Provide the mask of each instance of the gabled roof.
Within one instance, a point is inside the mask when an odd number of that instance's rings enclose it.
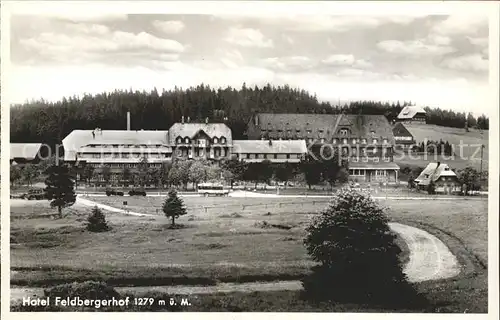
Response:
[[[335,134],[333,135],[338,138],[343,138],[344,136],[338,134],[338,130],[341,126],[341,123],[350,123],[354,124],[350,127],[352,133],[346,137],[351,137],[387,139],[388,144],[394,144],[394,138],[391,125],[387,119],[384,115],[357,115],[349,114],[347,115],[339,115],[343,118],[339,121],[339,125],[334,130]]]
[[[405,106],[399,114],[397,118],[400,119],[411,119],[418,113],[422,113],[426,114],[426,111],[420,106]]]
[[[367,137],[386,138],[390,144],[394,142],[391,125],[384,115],[373,115],[335,114],[282,114],[260,113],[255,115],[258,120],[258,126],[261,130],[265,130],[270,139],[317,138],[325,138],[328,142],[334,137],[345,137],[338,134],[338,129],[343,126],[349,127],[352,131],[348,137]]]
[[[284,138],[286,137],[291,138],[296,136],[306,138],[330,138],[338,116],[330,114],[303,114],[281,113],[258,113],[253,117],[257,117],[258,123],[257,127],[268,132],[269,138],[274,139]],[[282,130],[281,134],[278,130]],[[288,130],[292,131],[288,134]]]
[[[224,123],[176,123],[170,127],[169,132],[169,144],[175,144],[175,139],[180,136],[181,138],[187,137],[192,138],[196,135],[201,131],[207,134],[210,138],[217,137],[225,137],[228,144],[231,144],[232,140],[232,136],[231,129]]]
[[[270,154],[303,154],[307,153],[307,148],[305,140],[237,140],[233,140],[233,154],[249,153]]]
[[[439,163],[439,167],[437,162],[430,162],[427,166],[420,174],[415,181],[420,185],[428,185],[431,181],[436,182],[440,177],[445,176],[452,177],[456,177],[456,174],[450,169],[448,165],[443,163]]]
[[[40,150],[40,149],[42,145],[41,143],[10,143],[10,160],[16,159],[22,159],[31,160],[35,159]]]
[[[411,137],[413,140],[413,136],[405,126],[400,122],[399,122],[395,124],[393,128],[393,134],[394,136],[405,137]]]
[[[123,130],[74,130],[62,140],[64,150],[64,160],[69,161],[75,160],[76,152],[82,147],[93,145],[114,145],[112,144],[123,145],[127,144],[134,145],[140,145],[144,144],[149,145],[167,145],[167,131],[163,130],[159,131],[147,130],[129,130],[131,131]],[[95,132],[95,137],[91,134]]]

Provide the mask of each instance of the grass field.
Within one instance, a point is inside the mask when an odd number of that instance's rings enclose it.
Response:
[[[11,208],[11,224],[11,284],[16,285],[45,286],[51,284],[88,279],[103,279],[112,284],[131,285],[210,284],[218,281],[229,282],[264,281],[298,279],[307,272],[313,263],[308,256],[302,243],[304,228],[315,213],[326,205],[325,201],[312,203],[311,199],[221,198],[184,197],[189,214],[178,220],[185,228],[172,230],[167,228],[170,222],[159,213],[154,218],[134,217],[108,213],[107,217],[113,229],[106,233],[89,233],[84,230],[84,221],[91,208],[73,207],[71,215],[62,219],[32,218],[37,215],[55,211],[47,207],[47,202],[32,202],[30,209],[20,202]],[[387,213],[392,220],[418,226],[428,230],[442,239],[457,256],[464,269],[458,279],[419,284],[419,288],[440,305],[440,311],[463,312],[464,307],[471,311],[486,312],[487,282],[486,272],[487,250],[487,201],[472,199],[455,201],[443,200],[412,201],[406,200],[380,200],[381,205],[388,206]],[[227,310],[240,304],[249,311],[292,310],[289,302],[299,299],[294,292],[264,292],[249,294],[221,294],[201,297],[199,301],[214,300],[226,301],[226,305],[218,305],[218,310]],[[163,199],[156,197],[128,198],[130,210],[155,214]],[[112,205],[117,204],[118,198],[95,197],[95,201]],[[218,204],[218,208],[207,211],[198,208]],[[31,220],[20,217],[31,210]],[[249,206],[245,211],[240,209],[241,204]],[[310,311],[323,310],[309,306]],[[335,306],[337,311],[347,306]],[[289,203],[280,208],[279,203]],[[292,204],[300,201],[302,205]]]
[[[428,160],[422,159],[417,160],[407,159],[397,160],[398,164],[403,165],[416,165],[424,167],[431,161],[440,161],[448,164],[455,169],[461,169],[469,165],[471,165],[478,169],[480,166],[480,153],[476,152],[481,144],[485,145],[483,156],[483,170],[488,168],[489,140],[488,131],[480,131],[473,129],[466,133],[464,129],[414,123],[404,125],[412,134],[417,143],[423,142],[425,139],[437,141],[441,140],[447,141],[455,147],[455,153],[459,154],[459,147],[460,143],[468,145],[462,149],[464,158],[456,157],[452,160],[440,157],[434,160],[434,156],[429,156]]]

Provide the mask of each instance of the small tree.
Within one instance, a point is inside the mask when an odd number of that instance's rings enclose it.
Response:
[[[109,185],[109,182],[111,178],[111,169],[109,165],[104,165],[102,168],[101,174],[103,178],[104,182],[105,180],[106,185]]]
[[[12,166],[11,164],[10,169],[10,178],[11,186],[14,186],[17,181],[20,180],[21,176],[21,170],[17,167],[19,166]]]
[[[163,205],[163,212],[165,213],[166,217],[168,217],[172,219],[172,221],[171,225],[174,226],[175,224],[175,219],[183,215],[187,214],[183,201],[179,198],[176,191],[172,189],[172,190],[169,191],[168,196]]]
[[[28,186],[31,186],[33,181],[37,176],[38,175],[38,171],[36,167],[32,165],[28,165],[24,167],[24,170],[22,170],[22,174],[24,178],[24,179],[27,183]]]
[[[320,265],[313,267],[313,272],[302,281],[306,297],[313,300],[330,300],[360,303],[402,303],[413,300],[407,294],[415,294],[403,271],[399,255],[401,250],[395,242],[395,236],[389,229],[388,220],[383,211],[373,199],[368,196],[353,190],[340,190],[334,196],[328,207],[306,228],[307,234],[304,242],[308,252]]]
[[[107,224],[104,213],[96,206],[92,209],[91,213],[87,219],[87,223],[86,227],[88,231],[95,232],[104,232],[110,230],[109,226]]]
[[[436,193],[435,189],[435,185],[434,181],[430,181],[427,187],[427,190],[428,194],[434,194]]]
[[[57,207],[58,209],[59,217],[62,217],[62,208],[73,205],[76,200],[76,195],[74,191],[74,183],[71,177],[68,167],[61,165],[55,165],[48,168],[45,172],[48,176],[45,181],[46,187],[44,190],[46,198],[50,201],[51,207]]]

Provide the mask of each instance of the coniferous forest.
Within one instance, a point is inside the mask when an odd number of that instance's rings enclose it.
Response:
[[[56,102],[50,102],[40,99],[11,107],[11,142],[18,143],[42,142],[52,146],[60,144],[62,139],[74,129],[87,129],[91,130],[95,128],[121,130],[126,129],[126,112],[131,111],[131,130],[166,130],[174,123],[180,121],[182,116],[198,122],[205,121],[207,117],[211,122],[225,121],[232,130],[234,139],[244,139],[244,133],[248,122],[254,112],[288,113],[344,113],[384,114],[391,122],[409,102],[395,103],[368,101],[357,101],[342,105],[336,105],[326,102],[320,102],[315,96],[306,91],[286,86],[247,87],[244,83],[240,89],[229,87],[217,89],[202,84],[188,89],[178,89],[159,91],[155,88],[149,92],[143,91],[117,91],[92,95],[86,94],[80,97],[66,97]],[[488,130],[488,119],[484,116],[476,118],[469,114],[426,108],[428,115],[427,123],[455,127],[477,127]]]

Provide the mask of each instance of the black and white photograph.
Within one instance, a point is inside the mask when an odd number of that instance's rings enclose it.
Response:
[[[385,11],[376,12],[376,1],[364,8],[353,1],[348,13],[324,2],[189,2],[191,6],[158,1],[139,10],[118,2],[60,3],[66,10],[16,11],[14,2],[1,3],[8,30],[2,29],[2,63],[8,59],[8,75],[2,75],[2,120],[10,125],[2,147],[2,178],[2,224],[8,222],[7,234],[2,227],[2,261],[8,270],[1,282],[10,281],[10,295],[1,294],[11,318],[20,312],[279,312],[332,313],[437,313],[498,315],[498,308],[489,303],[492,294],[498,295],[498,283],[491,288],[490,270],[498,274],[498,253],[491,257],[491,232],[498,238],[498,132],[490,133],[490,119],[498,127],[498,103],[490,100],[497,87],[491,80],[491,58],[498,62],[498,38],[493,44],[492,18],[498,29],[498,4],[479,3],[456,9],[433,11],[431,5],[384,5]]]

